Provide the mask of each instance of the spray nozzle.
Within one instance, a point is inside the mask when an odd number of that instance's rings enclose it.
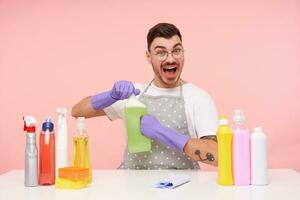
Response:
[[[24,116],[23,118],[24,124],[24,128],[23,130],[27,132],[35,132],[35,128],[36,120],[33,116]]]
[[[61,107],[57,108],[56,110],[58,114],[58,126],[61,126],[62,124],[62,119],[66,117],[67,112],[67,108]]]
[[[77,123],[77,129],[79,133],[80,134],[84,134],[85,130],[85,117],[78,117],[77,120],[78,120]]]
[[[67,114],[67,109],[68,108],[60,107],[56,109],[56,112],[59,114],[63,114],[63,115]]]

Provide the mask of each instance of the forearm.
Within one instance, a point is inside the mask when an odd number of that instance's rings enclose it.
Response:
[[[212,135],[210,136],[204,136],[199,139],[190,139],[185,146],[183,150],[184,150],[185,155],[186,154],[194,160],[200,161],[207,164],[211,165],[216,166],[218,165],[217,148],[217,140],[216,136]]]
[[[104,116],[105,114],[106,113],[102,110],[96,110],[92,107],[91,100],[92,97],[90,96],[83,99],[79,102],[73,106],[72,111],[72,116],[77,118],[78,117],[82,117],[89,118],[99,116]]]

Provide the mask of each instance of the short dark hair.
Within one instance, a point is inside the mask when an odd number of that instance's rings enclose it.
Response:
[[[150,47],[153,41],[156,37],[162,37],[168,39],[174,36],[174,35],[178,35],[181,41],[182,41],[182,37],[180,32],[178,28],[174,25],[169,23],[158,23],[150,29],[147,35],[147,45],[148,51],[150,51]]]

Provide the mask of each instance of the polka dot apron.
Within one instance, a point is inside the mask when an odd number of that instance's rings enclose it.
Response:
[[[162,143],[159,140],[153,139],[151,141],[151,151],[147,152],[133,153],[129,153],[127,149],[125,149],[124,156],[124,161],[119,167],[119,169],[199,169],[198,161],[194,161],[184,153],[178,151]],[[147,91],[153,81],[149,84],[146,88],[143,93],[139,96],[139,100],[147,106],[148,113],[155,116],[159,120],[162,125],[178,131],[183,134],[187,135],[189,134],[187,120],[185,112],[185,106],[184,99],[182,93],[182,85],[180,85],[180,96],[160,95],[162,96],[153,96],[146,94]]]

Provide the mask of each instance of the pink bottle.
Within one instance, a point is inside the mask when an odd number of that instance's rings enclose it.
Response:
[[[233,167],[234,181],[234,185],[250,185],[250,172],[251,174],[250,165],[250,139],[249,130],[246,128],[245,123],[245,118],[244,114],[242,110],[235,110],[234,112],[233,139]]]

